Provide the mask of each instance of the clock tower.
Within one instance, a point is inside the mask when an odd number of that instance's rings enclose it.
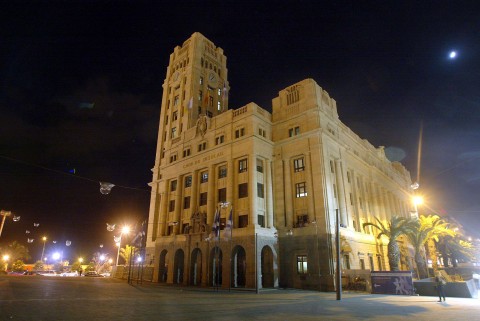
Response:
[[[159,147],[163,150],[168,149],[173,141],[180,137],[183,132],[196,125],[199,118],[206,117],[211,118],[223,112],[228,110],[228,97],[229,85],[227,79],[226,57],[223,53],[223,49],[217,47],[209,40],[201,34],[196,32],[180,46],[176,47],[171,55],[163,87],[159,133]]]

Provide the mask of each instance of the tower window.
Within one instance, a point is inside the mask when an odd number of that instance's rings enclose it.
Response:
[[[171,200],[169,203],[169,212],[173,212],[175,209],[175,200]]]
[[[218,178],[223,178],[227,177],[227,167],[223,165],[219,167]]]
[[[222,189],[218,189],[218,202],[226,202],[226,188],[220,188]]]
[[[236,130],[235,133],[235,138],[237,138],[241,137],[245,135],[245,128],[240,128]]]
[[[185,198],[184,196],[183,208],[185,209],[189,209],[190,207],[190,196],[186,196]]]
[[[175,138],[176,136],[176,127],[173,127],[171,130],[171,138]]]
[[[201,183],[205,183],[208,182],[208,171],[205,171],[201,173],[201,177],[200,181]]]
[[[180,100],[178,95],[177,94],[174,98],[173,106],[178,106],[179,102],[179,100]]]
[[[206,148],[206,142],[202,142],[202,143],[198,145],[198,151],[200,152],[205,150]]]
[[[200,197],[199,204],[201,206],[207,205],[207,192],[203,192],[205,193],[200,193]]]
[[[261,159],[257,159],[256,162],[257,168],[257,172],[263,173],[263,161]]]
[[[301,182],[296,184],[296,196],[297,198],[302,197],[306,197],[307,195],[306,187],[306,183],[305,182]]]
[[[192,183],[192,176],[190,175],[188,176],[186,176],[185,179],[184,183],[185,187],[191,187]]]
[[[183,156],[184,158],[190,156],[191,152],[190,148],[188,148],[183,151]]]
[[[264,185],[260,183],[257,183],[257,197],[262,198],[264,198]]]
[[[176,191],[177,187],[177,180],[173,180],[172,182],[171,180],[170,187],[170,191]]]
[[[178,119],[178,111],[174,111],[172,116],[173,120],[174,121]]]
[[[204,81],[203,77],[200,77],[199,80],[199,84],[202,85],[203,85]],[[203,58],[202,60],[202,67],[203,65]]]
[[[300,130],[299,126],[295,126],[297,127],[291,128],[289,130],[289,137],[292,137],[300,134]]]
[[[304,171],[305,166],[304,165],[304,158],[302,157],[300,158],[294,159],[294,171],[297,172]]]
[[[246,159],[239,160],[239,173],[246,172],[248,170],[247,165],[247,159],[245,158]]]
[[[224,135],[219,135],[221,136],[217,136],[215,139],[215,144],[218,145],[224,143]]]
[[[238,191],[238,196],[239,198],[243,198],[248,197],[248,183],[243,183],[238,185],[239,190]]]

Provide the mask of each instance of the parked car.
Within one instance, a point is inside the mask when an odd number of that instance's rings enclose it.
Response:
[[[49,270],[51,271],[42,271],[38,273],[39,275],[46,276],[55,276],[57,275],[55,271]]]
[[[62,272],[61,275],[61,276],[68,277],[73,277],[78,276],[78,272],[76,271],[64,271],[66,272]]]
[[[83,275],[86,277],[103,277],[103,275],[99,274],[95,271],[91,271],[87,272]]]

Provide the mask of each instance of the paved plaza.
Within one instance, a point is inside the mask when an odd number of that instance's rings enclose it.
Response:
[[[195,289],[160,286],[156,284],[128,285],[125,281],[108,278],[20,276],[0,276],[0,320],[89,320],[177,320],[309,320],[437,320],[480,320],[480,303],[479,299],[447,298],[446,303],[438,303],[435,297],[377,295],[354,293],[344,293],[341,301],[337,301],[335,293],[323,293],[311,291],[289,290],[275,290],[263,291],[258,294],[245,291],[223,291],[215,292],[209,289]]]

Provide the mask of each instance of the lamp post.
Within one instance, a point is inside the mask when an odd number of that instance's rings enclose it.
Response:
[[[43,245],[42,253],[41,256],[40,260],[43,260],[45,248],[45,246],[47,238],[48,237],[44,236],[42,238],[44,244]]]
[[[123,234],[128,234],[130,231],[130,227],[126,226],[125,225],[122,229],[120,236],[120,238],[118,244],[118,248],[116,262],[116,266],[118,266],[119,256],[121,245],[122,238]]]
[[[5,272],[7,271],[8,267],[8,261],[10,258],[11,257],[7,254],[5,254],[4,256],[3,254],[3,258],[2,256],[4,263],[5,261]]]

